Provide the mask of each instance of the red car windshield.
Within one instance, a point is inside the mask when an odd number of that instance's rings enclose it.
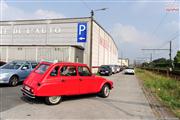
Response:
[[[49,67],[51,65],[46,64],[43,64],[39,65],[37,69],[36,68],[35,72],[40,74],[44,74]]]

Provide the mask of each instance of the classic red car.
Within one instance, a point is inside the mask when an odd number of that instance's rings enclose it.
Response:
[[[61,62],[57,63],[41,62],[31,73],[26,79],[23,84],[23,86],[21,90],[25,96],[32,98],[40,97],[44,97],[45,99],[45,103],[51,105],[58,104],[61,100],[63,95],[64,96],[77,95],[95,93],[99,93],[100,96],[105,98],[109,96],[110,91],[113,87],[113,82],[104,78],[96,76],[91,73],[89,68],[85,64],[75,63],[69,63]]]

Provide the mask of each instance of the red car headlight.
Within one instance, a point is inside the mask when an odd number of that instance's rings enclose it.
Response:
[[[32,93],[34,93],[34,90],[32,89],[29,91]]]

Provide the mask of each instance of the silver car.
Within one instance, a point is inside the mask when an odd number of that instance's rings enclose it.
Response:
[[[109,65],[111,68],[113,74],[117,73],[117,69],[116,69],[115,65]]]
[[[16,86],[18,83],[19,82],[24,80],[37,65],[38,63],[34,61],[28,61],[16,60],[18,61],[13,61],[6,64],[0,67],[0,84],[9,84],[11,86]]]
[[[129,67],[124,70],[124,74],[130,74],[134,75],[135,73],[134,68],[133,67]]]

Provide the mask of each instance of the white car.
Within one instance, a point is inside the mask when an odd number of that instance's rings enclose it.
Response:
[[[126,68],[124,72],[126,74],[133,74],[134,76],[135,73],[134,68]]]

